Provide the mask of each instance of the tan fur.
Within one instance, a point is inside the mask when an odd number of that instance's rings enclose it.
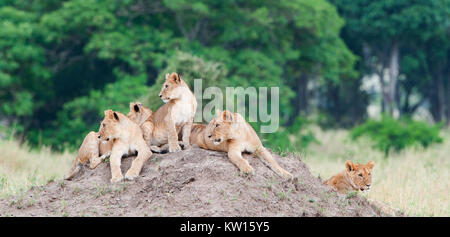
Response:
[[[109,156],[111,152],[112,146],[112,141],[106,142],[101,142],[98,138],[98,133],[91,131],[86,136],[83,142],[78,151],[78,154],[69,173],[65,177],[65,179],[68,180],[72,179],[75,174],[79,171],[82,164],[90,163],[90,168],[93,169],[97,167],[101,162],[103,160]]]
[[[323,183],[331,187],[332,187],[341,193],[345,193],[351,191],[360,191],[369,190],[372,182],[372,171],[374,167],[374,162],[370,161],[366,164],[356,164],[349,160],[347,160],[345,164],[345,170],[333,176],[329,179]]]
[[[153,113],[149,108],[145,107],[142,103],[138,102],[130,102],[130,111],[128,115],[127,115],[130,119],[138,124],[142,130],[144,139],[147,145],[150,146],[151,151],[159,153],[168,151],[168,144],[166,144],[161,147],[157,146],[152,143],[153,136],[155,136],[156,132],[154,132]]]
[[[166,104],[162,106],[156,111],[141,125],[146,141],[149,146],[161,146],[167,144],[169,145],[169,152],[182,151],[178,141],[178,134],[182,132],[182,141],[186,150],[190,145],[189,139],[196,109],[197,109],[197,102],[194,95],[184,81],[175,73],[171,74],[166,74],[166,80],[163,85],[159,95]]]
[[[126,116],[118,112],[115,112],[111,110],[105,110],[105,117],[100,126],[99,133],[100,140],[105,141],[113,141],[112,151],[110,157],[111,174],[112,174],[111,182],[118,182],[122,180],[123,176],[120,167],[121,159],[124,154],[132,153],[136,151],[139,153],[133,161],[131,166],[125,175],[125,179],[132,180],[138,176],[144,164],[150,157],[152,153],[144,141],[142,132],[138,124],[134,122]]]
[[[200,147],[205,149],[228,152],[229,160],[239,168],[242,173],[248,173],[250,174],[254,172],[253,168],[249,164],[242,156],[242,152],[247,152],[254,153],[259,157],[269,163],[269,164],[275,172],[284,178],[289,179],[293,177],[290,173],[279,166],[279,165],[268,151],[263,146],[259,138],[253,128],[245,120],[240,114],[227,111],[216,111],[217,116],[206,125],[195,124],[192,129],[191,136],[191,143],[196,144]]]
[[[113,144],[113,140],[100,142],[99,135],[97,132],[92,131],[88,133],[78,151],[78,154],[69,172],[65,177],[66,181],[72,179],[76,173],[78,173],[82,164],[90,163],[90,168],[93,169],[97,167],[101,162],[103,160],[110,156]],[[135,103],[131,102],[130,105],[130,112],[127,116],[134,122],[140,125],[152,114],[152,111],[148,109],[140,113],[134,113],[134,110],[138,107],[135,107],[142,104],[138,102]],[[129,153],[124,155],[130,155]]]

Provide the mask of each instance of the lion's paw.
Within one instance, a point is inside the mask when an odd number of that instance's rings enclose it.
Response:
[[[170,153],[174,152],[178,152],[182,150],[180,146],[177,144],[176,146],[172,147],[169,146],[169,151]]]
[[[125,175],[125,179],[128,180],[132,181],[133,180],[138,176],[138,175],[131,172],[127,172]]]
[[[110,181],[112,182],[110,183],[117,183],[122,181],[123,180],[123,176],[118,176],[120,177],[112,177]]]

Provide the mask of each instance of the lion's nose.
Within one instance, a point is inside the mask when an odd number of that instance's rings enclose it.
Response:
[[[216,142],[220,142],[221,141],[220,137],[219,139],[215,139]]]

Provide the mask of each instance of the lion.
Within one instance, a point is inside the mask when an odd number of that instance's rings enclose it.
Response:
[[[150,116],[148,118],[141,126],[148,145],[154,147],[159,147],[168,143],[169,148],[169,152],[174,152],[181,151],[181,147],[178,141],[178,134],[181,133],[183,147],[186,149],[190,147],[190,135],[195,113],[197,108],[197,102],[195,97],[184,80],[176,73],[166,74],[166,79],[159,94],[159,96],[165,104],[163,105]]]
[[[142,132],[138,124],[134,122],[129,118],[121,113],[110,110],[105,110],[105,117],[101,123],[98,134],[99,134],[98,138],[102,141],[113,141],[113,143],[110,157],[111,175],[112,175],[111,182],[113,183],[123,181],[123,176],[120,168],[122,155],[137,152],[137,156],[133,161],[131,166],[125,175],[125,179],[132,180],[138,176],[144,164],[150,157],[152,153],[144,140]]]
[[[100,142],[99,136],[97,132],[91,131],[86,136],[83,141],[83,142],[78,151],[78,154],[69,172],[65,177],[66,180],[70,180],[80,171],[81,165],[89,163],[91,169],[95,169],[103,160],[110,156],[113,144],[113,140]],[[127,116],[134,122],[140,126],[152,113],[152,111],[148,109],[142,113],[135,113],[134,111],[138,109],[139,102],[134,103],[132,101],[130,104],[130,111]],[[131,155],[135,155],[135,153],[124,154],[125,157]]]
[[[90,163],[90,168],[93,169],[97,167],[103,160],[110,156],[113,144],[112,141],[105,142],[101,142],[99,138],[97,132],[91,131],[86,136],[83,141],[83,142],[78,151],[78,154],[69,172],[65,177],[66,181],[72,179],[76,173],[80,170],[82,164]]]
[[[333,176],[329,179],[323,183],[335,189],[340,193],[345,193],[351,191],[357,191],[362,190],[360,191],[370,190],[371,185],[372,181],[372,171],[374,167],[374,163],[372,160],[365,164],[356,164],[349,160],[347,160],[345,164],[345,170]]]
[[[155,126],[153,120],[153,111],[146,107],[140,102],[130,102],[130,111],[127,116],[133,121],[137,123],[140,127],[142,131],[144,140],[150,148],[152,152],[161,153],[168,153],[168,144],[165,144],[160,147],[152,144],[160,144],[152,142],[155,135],[156,137],[158,132],[164,132],[160,130],[154,130]],[[184,149],[184,144],[180,141],[179,144]],[[177,139],[181,139],[182,134],[180,133]]]
[[[273,170],[282,177],[287,179],[291,179],[294,177],[279,165],[272,156],[270,152],[263,146],[258,136],[254,130],[239,113],[232,113],[226,110],[222,112],[219,110],[216,111],[216,117],[210,121],[208,125],[195,124],[192,129],[192,133],[190,139],[192,144],[197,144],[200,148],[227,152],[228,156],[232,163],[236,165],[243,174],[253,174],[254,170],[242,156],[242,152],[247,152],[252,153],[269,163]]]

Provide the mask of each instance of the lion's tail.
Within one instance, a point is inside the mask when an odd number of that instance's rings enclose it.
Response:
[[[276,161],[268,150],[261,146],[261,147],[256,150],[255,153],[257,156],[263,159],[270,164],[271,168],[277,173],[281,176],[285,178],[291,179],[293,178],[292,174],[291,174],[280,166]]]
[[[69,172],[64,178],[65,180],[69,180],[73,178],[75,175],[76,174],[80,171],[81,165],[79,159],[79,157],[77,156]]]

